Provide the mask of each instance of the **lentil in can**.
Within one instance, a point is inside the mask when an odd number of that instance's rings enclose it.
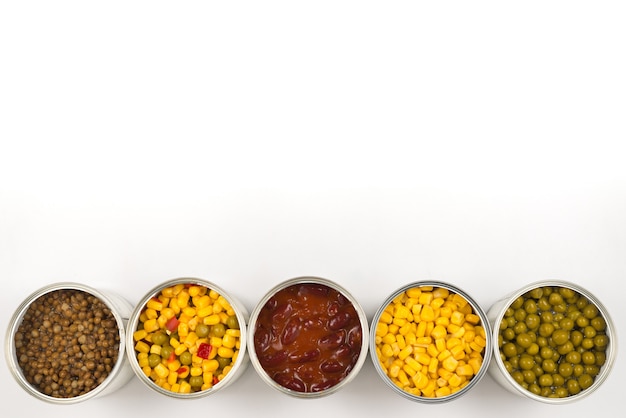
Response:
[[[16,310],[7,329],[5,344],[5,355],[11,373],[20,386],[33,397],[54,404],[74,404],[99,396],[105,396],[119,389],[129,381],[133,374],[126,357],[124,348],[125,324],[132,307],[125,299],[112,292],[98,290],[80,283],[60,282],[39,289],[26,298]]]

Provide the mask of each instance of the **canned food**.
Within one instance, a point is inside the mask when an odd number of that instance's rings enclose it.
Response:
[[[23,389],[35,398],[55,404],[73,404],[112,393],[128,382],[133,375],[126,357],[123,342],[125,338],[125,325],[132,306],[122,298],[110,292],[103,292],[79,283],[61,282],[41,288],[25,299],[15,312],[8,327],[5,344],[6,359],[13,376]]]
[[[259,302],[251,315],[249,341],[251,363],[266,384],[285,394],[299,398],[318,398],[335,392],[346,385],[357,375],[367,356],[368,326],[367,319],[360,305],[348,291],[332,281],[316,277],[299,277],[285,281],[271,289]]]
[[[133,371],[147,387],[165,396],[182,399],[194,399],[210,395],[231,385],[243,372],[247,365],[246,345],[248,312],[240,302],[214,283],[198,278],[177,278],[160,284],[148,292],[136,306],[130,317],[126,339],[126,348]]]
[[[569,282],[552,280],[536,282],[522,288],[493,304],[487,314],[493,326],[493,339],[494,360],[490,366],[489,373],[499,384],[511,392],[538,401],[551,404],[569,403],[589,395],[599,387],[611,371],[617,351],[617,342],[613,323],[606,309],[597,298],[584,288]]]
[[[437,281],[420,281],[405,285],[394,292],[385,300],[373,317],[370,334],[370,353],[376,370],[384,382],[398,394],[410,400],[425,403],[438,403],[451,401],[465,394],[480,381],[486,372],[491,356],[492,344],[487,316],[480,306],[464,291],[453,285]]]

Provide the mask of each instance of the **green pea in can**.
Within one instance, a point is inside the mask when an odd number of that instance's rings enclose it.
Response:
[[[468,393],[485,376],[492,353],[492,344],[490,326],[486,314],[481,307],[468,293],[456,286],[442,281],[417,281],[400,287],[388,296],[373,317],[370,333],[370,351],[373,364],[384,383],[399,395],[412,401],[429,404],[450,402]]]
[[[216,393],[232,385],[244,372],[249,362],[246,345],[248,313],[244,305],[229,293],[215,283],[199,278],[182,277],[162,282],[147,292],[135,307],[128,322],[125,344],[130,364],[135,374],[146,387],[164,396],[179,399],[199,399]]]
[[[492,325],[493,359],[488,372],[503,388],[517,395],[548,404],[565,404],[584,398],[598,389],[608,376],[613,366],[617,351],[617,337],[614,325],[605,306],[588,290],[572,282],[557,280],[548,280],[533,283],[523,287],[494,303],[487,312]]]
[[[17,382],[27,393],[40,400],[59,405],[75,404],[96,397],[108,395],[119,389],[132,378],[133,373],[129,365],[124,346],[126,322],[132,309],[131,304],[114,292],[98,290],[84,284],[69,282],[61,282],[46,286],[34,292],[20,304],[10,321],[5,340],[5,354],[9,369]]]

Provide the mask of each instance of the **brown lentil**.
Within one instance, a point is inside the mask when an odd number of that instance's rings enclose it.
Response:
[[[102,383],[111,372],[117,361],[120,341],[117,323],[109,308],[98,298],[84,291],[73,289],[61,289],[42,295],[31,304],[26,312],[14,338],[18,363],[27,381],[45,395],[57,398],[70,398],[86,394]]]

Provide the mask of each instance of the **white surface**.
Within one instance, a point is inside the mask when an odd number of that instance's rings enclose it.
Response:
[[[486,308],[505,294],[537,279],[560,278],[574,281],[594,293],[612,313],[620,338],[626,335],[623,305],[626,270],[626,169],[620,143],[626,139],[625,16],[624,2],[433,2],[421,6],[406,2],[223,2],[220,6],[161,2],[18,2],[0,4],[0,280],[0,329],[4,330],[16,306],[31,292],[54,281],[71,280],[116,291],[133,303],[158,282],[188,274],[220,283],[251,309],[267,290],[280,281],[299,275],[318,275],[341,283],[359,300],[370,317],[389,293],[412,280],[427,279],[447,280],[467,291]],[[5,416],[32,415],[90,417],[199,414],[250,416],[316,416],[360,413],[367,416],[428,411],[444,416],[523,417],[553,413],[555,408],[513,396],[486,376],[468,395],[445,405],[427,406],[403,400],[381,383],[369,360],[352,384],[330,397],[312,401],[290,399],[266,386],[250,367],[236,384],[210,397],[188,403],[159,397],[135,380],[111,396],[68,407],[51,406],[29,397],[12,379],[3,360],[0,364],[0,398]],[[571,418],[619,407],[625,363],[620,352],[612,375],[598,391],[581,402],[557,408]]]

